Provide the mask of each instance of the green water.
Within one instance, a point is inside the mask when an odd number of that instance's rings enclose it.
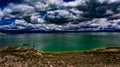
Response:
[[[34,44],[35,46],[35,48],[39,50],[46,51],[71,51],[84,50],[88,50],[96,48],[109,47],[113,46],[117,47],[115,46],[120,46],[120,33],[53,33],[47,34],[40,33],[36,34],[18,34],[4,35],[0,35],[0,46],[1,48],[7,46],[17,46],[22,47],[22,44],[31,44],[23,47],[28,48],[32,48],[33,46]]]

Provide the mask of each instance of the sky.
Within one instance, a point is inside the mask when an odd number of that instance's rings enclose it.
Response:
[[[86,22],[90,21],[91,22],[97,19],[100,19],[101,22],[101,19],[108,21],[108,22],[111,21],[119,20],[120,12],[120,0],[0,0],[0,26],[5,25],[11,25],[11,24],[24,26],[26,24],[34,25],[39,24],[56,24],[58,25],[70,23],[75,24]]]

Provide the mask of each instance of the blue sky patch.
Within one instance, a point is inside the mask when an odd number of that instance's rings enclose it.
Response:
[[[2,18],[4,19],[0,20],[0,25],[4,25],[13,23],[13,21],[14,23],[16,19],[17,19],[19,18],[14,18],[6,19]]]

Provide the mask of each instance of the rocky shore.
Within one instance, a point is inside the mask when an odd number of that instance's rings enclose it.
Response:
[[[34,48],[29,49],[14,47],[6,47],[0,50],[0,67],[119,67],[120,65],[120,47],[111,47],[99,49],[88,51],[78,52],[80,51],[76,52],[44,52],[33,49]]]

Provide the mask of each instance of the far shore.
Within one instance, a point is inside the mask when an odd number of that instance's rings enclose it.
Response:
[[[5,34],[17,34],[30,33],[90,33],[95,32],[96,33],[107,32],[105,33],[110,32],[120,32],[120,30],[89,30],[77,31],[73,31],[69,30],[71,31],[67,30],[69,31],[63,30],[64,31],[54,30],[47,30],[49,31],[41,30],[0,30],[0,33]]]

